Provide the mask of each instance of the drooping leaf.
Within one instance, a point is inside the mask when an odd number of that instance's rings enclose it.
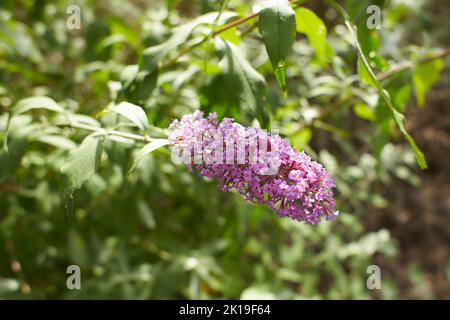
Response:
[[[13,108],[13,114],[20,114],[35,109],[46,109],[52,111],[61,113],[65,111],[61,106],[52,99],[48,97],[42,96],[36,96],[34,97],[26,98],[19,101],[17,103]]]
[[[99,163],[102,147],[102,140],[99,136],[90,135],[85,138],[78,148],[71,153],[67,162],[61,168],[62,177],[63,193],[65,197],[69,196],[83,185],[96,171]]]
[[[228,83],[233,90],[232,94],[239,96],[241,111],[244,113],[248,113],[249,111],[259,119],[262,124],[264,123],[265,114],[264,105],[264,99],[266,92],[266,83],[264,77],[256,71],[247,59],[243,55],[238,47],[226,41],[222,41],[224,48],[224,56],[220,62],[220,66],[225,76]]]
[[[149,127],[147,116],[143,109],[141,107],[128,102],[122,102],[113,107],[111,110],[127,118],[136,125],[139,129],[143,130]]]
[[[16,139],[11,139],[8,145],[8,149],[0,149],[0,183],[15,174],[15,171],[20,167],[22,158],[25,155],[27,144],[26,140],[23,138]]]
[[[131,167],[129,171],[130,172],[135,169],[139,162],[148,154],[156,150],[157,149],[169,144],[169,141],[166,139],[153,139],[153,140],[142,148],[136,155],[134,159]]]
[[[427,163],[424,155],[418,147],[413,139],[406,130],[404,122],[404,115],[399,112],[395,107],[388,92],[383,87],[376,77],[371,67],[368,59],[364,53],[359,42],[356,30],[344,8],[334,0],[327,0],[344,18],[346,27],[349,31],[353,41],[353,44],[365,68],[373,82],[376,86],[379,93],[392,113],[395,121],[400,131],[409,143],[415,154],[416,160],[421,169],[427,169]]]
[[[327,43],[326,39],[327,35],[327,30],[325,25],[323,21],[312,11],[306,8],[301,7],[295,10],[296,22],[296,28],[297,32],[302,33],[306,35],[311,45],[314,49],[317,57],[320,64],[324,65],[327,61],[332,55],[332,50],[331,46]]]
[[[285,0],[272,0],[260,11],[259,20],[259,30],[263,38],[267,52],[276,76],[279,86],[286,95],[285,65],[285,61],[291,49],[295,35],[296,24],[295,13],[289,4],[289,2]]]
[[[444,61],[441,59],[435,59],[425,63],[418,63],[413,67],[412,77],[414,85],[414,89],[417,102],[420,107],[424,106],[426,94],[429,89],[439,80],[440,74],[444,66]]]

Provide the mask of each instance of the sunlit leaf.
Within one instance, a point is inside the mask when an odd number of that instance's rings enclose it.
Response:
[[[129,171],[130,171],[134,170],[141,160],[148,154],[164,146],[169,144],[169,141],[166,139],[153,139],[153,140],[142,148],[136,155],[134,159],[131,167]]]
[[[136,125],[139,129],[143,130],[149,127],[147,116],[143,109],[141,107],[128,102],[122,102],[113,107],[111,110],[127,118]]]
[[[302,128],[291,137],[290,140],[292,142],[293,146],[299,149],[300,150],[304,149],[306,145],[311,141],[312,135],[311,129],[305,127],[303,128]]]
[[[327,30],[325,25],[323,21],[312,11],[306,8],[301,7],[295,10],[296,22],[296,28],[297,32],[305,34],[308,38],[311,45],[315,50],[318,59],[321,64],[325,64],[332,55],[332,49],[327,42],[326,38],[327,36]]]
[[[13,111],[14,114],[20,114],[35,109],[44,109],[56,112],[64,112],[64,109],[57,103],[52,99],[48,97],[42,96],[37,96],[33,97],[27,98],[21,100],[14,106]]]
[[[414,85],[416,99],[419,106],[424,106],[426,94],[429,89],[439,80],[440,74],[444,66],[444,61],[441,59],[435,59],[425,63],[418,63],[413,67],[412,77]]]
[[[376,118],[375,112],[373,108],[370,107],[365,104],[361,103],[358,103],[354,105],[353,109],[355,114],[362,119],[364,119],[370,121],[374,121]]]

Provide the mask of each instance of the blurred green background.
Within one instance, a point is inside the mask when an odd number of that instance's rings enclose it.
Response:
[[[429,169],[420,172],[410,148],[398,129],[388,109],[358,63],[358,59],[342,17],[327,2],[316,0],[292,5],[297,15],[297,34],[286,64],[287,96],[279,88],[258,29],[257,17],[213,37],[210,33],[230,21],[251,14],[258,2],[248,1],[169,0],[93,1],[1,0],[0,9],[0,138],[4,146],[0,153],[0,298],[33,299],[153,299],[266,298],[285,299],[450,298],[450,185],[449,177],[450,136],[448,50],[450,43],[450,1],[341,1],[357,28],[361,45],[379,79],[391,96],[397,110],[406,114],[406,126],[427,157]],[[266,207],[247,203],[236,194],[219,192],[215,183],[172,163],[168,149],[159,149],[143,159],[132,173],[126,174],[141,145],[105,139],[98,170],[69,200],[62,196],[60,167],[67,161],[68,154],[89,132],[56,125],[59,115],[47,110],[36,110],[12,117],[6,139],[9,115],[19,100],[33,96],[49,96],[80,121],[142,134],[124,118],[108,111],[111,105],[125,100],[143,107],[150,125],[145,134],[163,138],[170,121],[199,108],[233,118],[248,126],[278,129],[291,143],[325,165],[335,180],[338,218],[312,226],[279,217]],[[267,87],[261,94],[261,113],[255,113],[232,70],[226,68],[219,38],[234,44],[242,54],[242,64],[264,75]],[[66,289],[66,267],[80,265],[82,290]],[[366,285],[368,265],[381,267],[381,290],[369,290]],[[372,3],[382,8],[380,29],[367,29],[367,7]],[[71,4],[80,9],[80,29],[67,26],[75,11],[66,11]],[[198,25],[198,17],[212,12],[221,12],[209,16],[209,23]]]

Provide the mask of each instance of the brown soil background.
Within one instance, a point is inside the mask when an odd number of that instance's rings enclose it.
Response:
[[[450,112],[450,91],[448,87],[441,85],[429,92],[427,99],[427,105],[423,108],[409,105],[407,115],[409,129],[417,143],[423,150],[427,158],[429,169],[419,173],[422,181],[420,187],[415,187],[405,182],[397,180],[385,190],[384,195],[391,203],[385,210],[374,210],[367,215],[366,226],[370,229],[376,230],[382,228],[387,228],[398,242],[398,253],[395,258],[377,257],[376,262],[395,279],[400,287],[400,298],[413,299],[425,298],[422,292],[418,292],[408,276],[407,265],[414,263],[419,266],[424,275],[425,283],[432,291],[431,298],[450,299],[450,283],[447,273],[450,255]]]

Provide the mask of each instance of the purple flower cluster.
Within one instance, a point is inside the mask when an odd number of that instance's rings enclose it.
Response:
[[[183,153],[183,161],[190,169],[195,168],[200,175],[219,180],[219,185],[222,190],[228,192],[236,189],[246,200],[256,203],[268,205],[280,216],[290,218],[312,224],[316,224],[324,217],[329,220],[337,216],[338,212],[334,210],[334,202],[332,190],[335,186],[333,181],[322,165],[314,161],[306,154],[295,149],[285,140],[278,135],[254,128],[246,128],[229,118],[224,118],[219,124],[215,113],[211,113],[207,118],[203,117],[203,112],[196,110],[193,115],[185,115],[180,121],[174,120],[170,126],[171,132],[169,136],[169,140],[173,147],[173,152],[178,156]]]

